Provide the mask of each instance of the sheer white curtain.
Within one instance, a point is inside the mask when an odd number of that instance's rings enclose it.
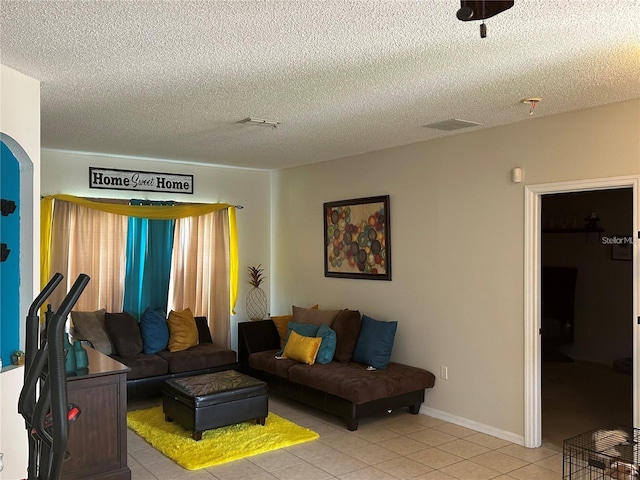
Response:
[[[229,226],[227,209],[196,217],[192,217],[176,220],[174,239],[174,247],[169,292],[169,310],[182,310],[189,307],[196,316],[207,316],[214,344],[229,348],[230,344],[229,238]]]
[[[65,278],[48,300],[55,312],[79,273],[86,273],[91,279],[74,307],[75,311],[93,311],[103,308],[110,312],[121,312],[123,303],[127,225],[127,217],[103,212],[56,199],[53,211],[51,249],[51,273],[61,272]]]

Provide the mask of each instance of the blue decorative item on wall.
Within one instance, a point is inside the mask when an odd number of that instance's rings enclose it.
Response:
[[[1,199],[0,234],[1,247],[0,278],[0,303],[3,307],[0,311],[0,355],[2,359],[2,365],[11,365],[11,353],[20,349],[19,340],[20,315],[19,311],[20,297],[19,287],[20,283],[20,218],[20,169],[18,159],[4,142],[0,142],[0,192]]]

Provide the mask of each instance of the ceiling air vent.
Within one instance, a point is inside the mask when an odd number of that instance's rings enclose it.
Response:
[[[253,125],[266,126],[276,128],[282,123],[279,121],[271,120],[259,118],[252,117],[248,117],[244,119],[237,122],[239,124],[249,124]]]
[[[451,131],[474,127],[478,126],[482,126],[482,124],[458,119],[451,119],[424,125],[423,126],[424,128],[428,128],[445,131]]]

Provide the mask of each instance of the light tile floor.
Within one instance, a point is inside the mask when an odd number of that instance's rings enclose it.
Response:
[[[330,480],[387,480],[408,479],[431,480],[482,480],[486,479],[557,480],[562,479],[562,456],[556,447],[528,449],[485,434],[423,415],[410,415],[406,410],[362,420],[357,431],[349,432],[337,418],[280,397],[270,396],[270,411],[319,433],[318,440],[251,457],[222,465],[196,471],[185,470],[150,446],[135,433],[128,431],[128,462],[132,472],[132,480],[162,480],[177,479],[200,480]]]

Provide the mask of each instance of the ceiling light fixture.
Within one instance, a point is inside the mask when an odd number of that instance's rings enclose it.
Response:
[[[521,100],[521,103],[525,104],[529,104],[530,108],[529,109],[529,114],[532,115],[538,103],[542,101],[542,98],[534,97],[530,98],[526,98]]]
[[[264,126],[269,126],[273,128],[278,128],[276,127],[282,123],[279,121],[270,120],[252,117],[248,117],[238,122],[239,123],[246,124],[250,124]]]

